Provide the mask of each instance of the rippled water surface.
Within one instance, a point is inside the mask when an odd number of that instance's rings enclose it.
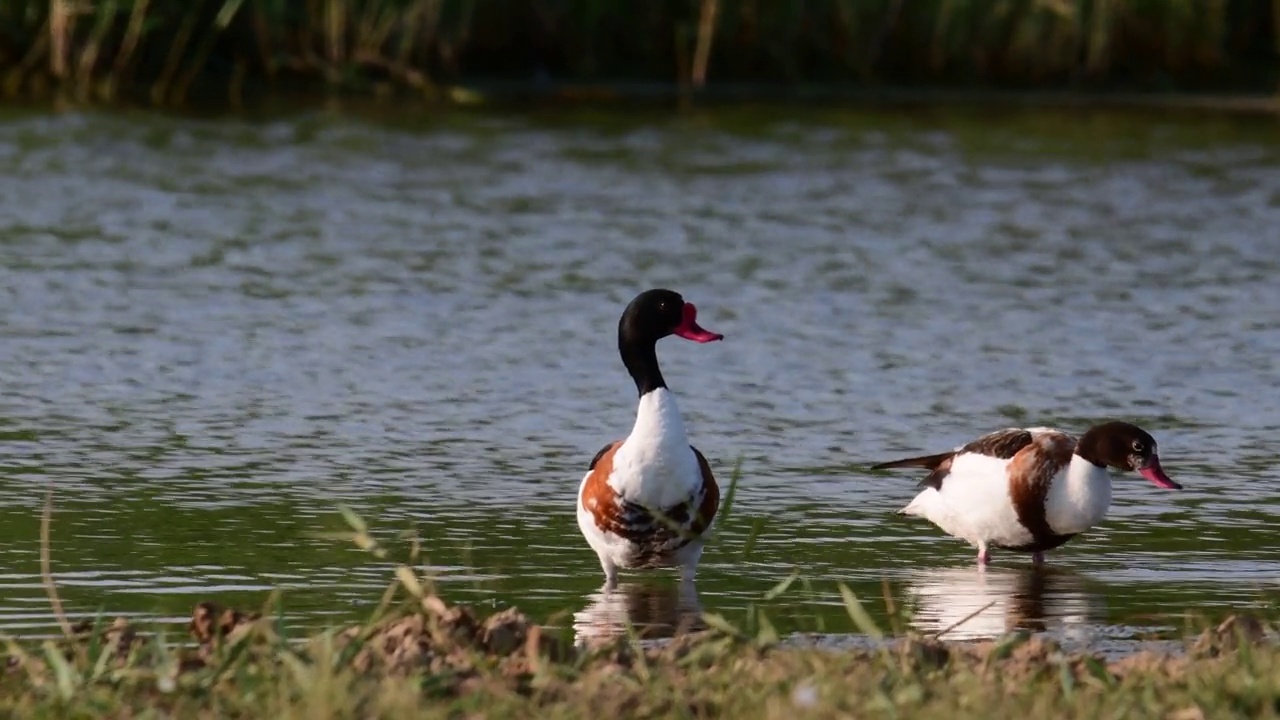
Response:
[[[281,587],[286,615],[308,626],[367,614],[390,579],[389,566],[329,534],[346,529],[337,506],[350,504],[396,553],[398,532],[414,528],[447,595],[485,605],[513,605],[591,635],[716,611],[737,622],[777,582],[797,571],[803,579],[767,605],[773,622],[788,631],[851,633],[835,582],[846,582],[883,619],[886,595],[921,629],[941,630],[986,607],[952,633],[977,638],[1020,626],[1101,643],[1180,626],[1182,612],[1264,603],[1276,586],[1280,345],[1280,140],[1274,120],[1086,112],[911,111],[719,110],[696,114],[551,112],[414,119],[311,113],[253,119],[11,113],[0,117],[0,622],[6,633],[48,633],[53,624],[39,580],[39,511],[49,482],[56,486],[53,567],[72,615],[111,613],[178,622],[205,596],[253,607]],[[631,428],[636,393],[616,354],[616,317],[637,291],[671,286],[699,305],[702,324],[727,336],[723,344],[661,343],[658,353],[694,440],[725,483],[742,461],[734,506],[704,558],[696,597],[680,597],[670,574],[628,575],[621,593],[600,596],[600,568],[574,525],[573,497],[591,454]],[[1003,553],[981,574],[967,545],[893,513],[914,495],[911,473],[870,474],[867,464],[899,455],[940,450],[1013,422],[1077,429],[1113,416],[1151,429],[1181,493],[1160,491],[1133,475],[1117,478],[1110,518],[1050,556],[1050,572],[1031,573],[1026,557]]]

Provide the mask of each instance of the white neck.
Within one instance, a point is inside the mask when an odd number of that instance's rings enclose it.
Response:
[[[683,422],[673,394],[664,387],[644,394],[640,399],[634,427],[622,446],[614,455],[613,472],[608,483],[626,498],[665,508],[686,499],[691,491],[701,484],[700,470],[689,444]]]
[[[1095,524],[1105,516],[1111,501],[1111,477],[1106,468],[1097,466],[1074,453],[1064,473],[1055,479],[1046,502],[1046,518],[1056,533],[1075,533],[1082,532]]]
[[[649,445],[653,446],[674,444],[687,445],[687,436],[674,394],[666,388],[659,388],[642,395],[638,405],[635,423],[627,441],[627,445]]]
[[[1073,454],[1064,479],[1066,486],[1079,490],[1095,491],[1100,484],[1110,488],[1111,482],[1110,474],[1105,467],[1100,467],[1077,454]]]

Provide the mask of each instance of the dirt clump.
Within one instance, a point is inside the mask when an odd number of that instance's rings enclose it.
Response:
[[[1112,676],[1119,679],[1129,676],[1138,676],[1157,675],[1165,677],[1183,677],[1191,667],[1191,662],[1186,656],[1146,651],[1142,651],[1119,659],[1109,664],[1108,669]]]
[[[261,617],[261,613],[246,613],[232,608],[228,608],[210,600],[198,603],[194,608],[188,627],[191,636],[202,645],[223,641],[230,642],[247,632],[250,625]]]
[[[955,655],[952,648],[945,643],[935,639],[912,637],[897,644],[897,651],[900,661],[918,669],[938,669],[945,668]]]
[[[138,638],[137,633],[124,617],[117,617],[112,623],[98,632],[99,642],[109,647],[114,642],[116,649],[115,654],[117,658],[123,658],[127,656]],[[86,642],[92,637],[96,623],[86,620],[72,626],[73,638],[77,641]]]
[[[566,656],[566,649],[518,610],[507,609],[481,620],[469,607],[447,605],[437,597],[429,596],[421,602],[421,611],[391,618],[370,626],[349,628],[339,636],[340,647],[359,646],[352,656],[351,666],[359,672],[404,674],[424,668],[458,693],[472,686],[484,669],[491,669],[522,688],[545,660],[560,660]]]
[[[1213,628],[1204,630],[1192,644],[1191,653],[1198,657],[1214,657],[1239,649],[1241,644],[1256,645],[1268,639],[1273,633],[1264,622],[1250,615],[1231,615]]]
[[[488,652],[497,655],[509,655],[518,648],[522,648],[530,629],[530,623],[524,615],[514,608],[508,608],[486,619],[480,631],[480,642]]]
[[[682,635],[655,645],[624,638],[577,647],[511,607],[483,618],[471,607],[449,604],[435,595],[425,595],[376,622],[314,636],[303,645],[284,642],[270,618],[205,601],[194,606],[188,628],[196,646],[175,649],[178,674],[225,665],[232,652],[249,663],[276,663],[283,648],[301,662],[336,662],[361,675],[403,676],[421,672],[425,690],[434,695],[456,696],[479,690],[551,697],[590,688],[617,688],[620,680],[669,671],[674,678],[709,670],[770,683],[790,672],[807,671],[815,660],[775,644],[763,644],[727,632],[708,630]],[[1085,652],[1067,652],[1050,637],[1019,633],[992,641],[950,642],[930,637],[908,636],[874,648],[832,651],[842,667],[855,674],[883,663],[926,675],[977,676],[1010,691],[1046,677],[1069,676],[1087,682],[1110,684],[1127,676],[1187,677],[1200,661],[1223,662],[1244,644],[1258,644],[1275,636],[1271,627],[1250,616],[1232,616],[1201,634],[1185,655],[1145,651],[1116,660]],[[80,653],[93,635],[117,667],[152,654],[134,652],[145,639],[121,617],[103,629],[82,622],[62,644],[70,655]],[[30,666],[45,663],[40,657],[26,655],[20,662]],[[16,667],[14,656],[9,657],[10,672]]]

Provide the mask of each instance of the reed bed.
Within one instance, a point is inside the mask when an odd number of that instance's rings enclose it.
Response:
[[[677,0],[617,2],[611,0],[0,0],[0,77],[9,96],[57,91],[100,100],[141,92],[158,104],[182,103],[195,90],[241,95],[247,86],[278,90],[306,86],[381,93],[406,91],[430,97],[449,97],[448,87],[492,81],[582,83],[658,83],[690,88],[719,84],[793,85],[799,83],[972,85],[1037,88],[1272,90],[1280,67],[1280,0]]]

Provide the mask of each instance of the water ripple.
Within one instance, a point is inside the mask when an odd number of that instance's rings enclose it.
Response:
[[[1253,601],[1275,590],[1274,527],[1277,406],[1267,400],[1278,378],[1280,285],[1272,240],[1280,215],[1280,149],[1269,126],[1107,114],[1076,117],[816,112],[697,118],[470,117],[409,126],[322,115],[254,122],[72,114],[12,118],[0,125],[0,187],[9,214],[0,234],[0,516],[7,538],[0,579],[13,597],[0,611],[0,626],[23,632],[50,629],[36,567],[37,511],[49,480],[56,482],[55,573],[77,618],[104,611],[177,622],[205,592],[254,607],[280,586],[290,615],[312,624],[366,610],[389,581],[389,567],[326,535],[344,528],[335,506],[350,503],[386,535],[412,527],[449,592],[478,603],[517,603],[539,614],[594,607],[599,570],[573,525],[572,497],[590,454],[629,429],[635,400],[613,344],[618,311],[642,287],[673,286],[699,304],[705,324],[728,337],[716,346],[662,345],[662,360],[695,439],[723,479],[743,459],[737,508],[706,557],[699,590],[706,608],[735,615],[796,568],[827,600],[789,605],[792,630],[845,624],[831,584],[839,579],[876,598],[886,577],[901,602],[918,604],[920,622],[944,623],[969,606],[934,607],[952,595],[1002,598],[992,628],[1039,606],[1039,623],[1131,628],[1142,616]],[[971,589],[971,549],[892,515],[912,494],[909,480],[865,475],[864,464],[903,452],[943,448],[1016,421],[1075,427],[1118,415],[1150,426],[1184,492],[1173,496],[1121,479],[1110,521],[1051,557],[1067,571],[1029,604],[1018,560]],[[677,607],[641,588],[637,608]]]

